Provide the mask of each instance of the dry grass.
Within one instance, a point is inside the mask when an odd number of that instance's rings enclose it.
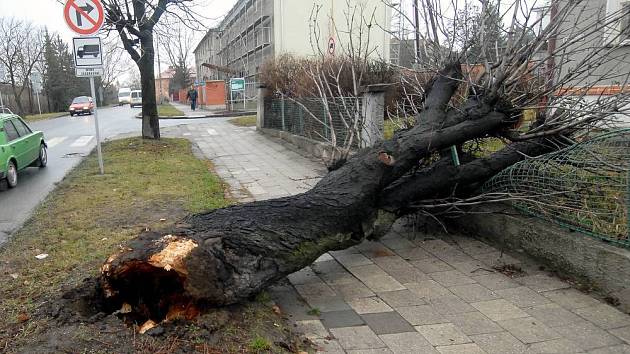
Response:
[[[186,116],[183,112],[176,108],[172,105],[166,102],[158,106],[158,113],[160,117],[171,117]]]
[[[232,119],[229,120],[230,123],[237,126],[246,127],[251,127],[256,126],[257,118],[254,114],[250,116],[245,116]]]
[[[50,113],[38,114],[24,116],[23,119],[28,122],[31,122],[56,118],[69,115],[69,113],[67,112],[54,112]]]

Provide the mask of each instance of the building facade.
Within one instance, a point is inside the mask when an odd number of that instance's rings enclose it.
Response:
[[[349,42],[348,32],[361,33],[364,39],[369,31],[371,54],[374,58],[389,61],[390,49],[390,34],[381,28],[390,28],[390,9],[382,0],[350,0],[350,6],[366,18],[374,18],[375,26],[359,28],[361,22],[357,20],[353,30],[349,31],[347,23],[348,4],[344,1],[324,0],[239,0],[217,27],[209,30],[194,50],[196,66],[199,80],[225,80],[241,76],[246,79],[246,97],[254,97],[256,93],[256,85],[261,67],[268,60],[287,53],[303,56],[314,55],[320,51],[334,55],[340,51],[339,46]]]

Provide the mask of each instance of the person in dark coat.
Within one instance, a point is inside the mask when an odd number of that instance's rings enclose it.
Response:
[[[196,108],[196,104],[198,96],[198,92],[192,87],[191,87],[187,94],[187,99],[190,100],[191,104],[191,108],[194,112]]]

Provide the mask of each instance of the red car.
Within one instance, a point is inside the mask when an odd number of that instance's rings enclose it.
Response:
[[[80,96],[75,98],[74,98],[69,108],[70,115],[72,116],[86,113],[90,115],[94,112],[94,107],[93,98],[86,96]]]

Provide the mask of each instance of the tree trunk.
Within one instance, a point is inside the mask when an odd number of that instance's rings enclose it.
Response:
[[[418,163],[419,159],[439,155],[439,151],[472,139],[500,133],[516,121],[518,116],[500,108],[506,106],[497,101],[471,101],[463,109],[449,110],[447,105],[458,87],[459,65],[451,67],[433,83],[424,102],[425,111],[417,117],[419,122],[413,129],[396,133],[392,139],[360,151],[339,168],[329,173],[312,190],[295,196],[235,206],[189,217],[170,232],[145,232],[107,260],[102,268],[101,285],[105,297],[113,308],[131,308],[130,316],[137,320],[152,320],[156,322],[177,317],[191,317],[203,306],[221,306],[235,303],[252,296],[278,280],[310,264],[325,252],[345,248],[359,243],[367,237],[378,238],[395,220],[395,214],[415,200],[432,197],[451,191],[462,183],[469,185],[480,182],[523,158],[517,149],[532,154],[540,153],[535,144],[521,143],[505,149],[484,160],[473,161],[458,167],[443,162],[437,163],[433,171],[426,170],[419,174],[410,172]],[[413,200],[400,196],[399,189],[408,192],[418,180],[422,183],[421,193],[413,193]]]
[[[141,41],[141,48],[143,54],[137,62],[136,62],[140,72],[142,93],[142,134],[143,138],[154,139],[160,139],[160,134],[159,123],[156,99],[154,67],[154,56],[153,35],[151,30],[141,30],[142,34]]]

